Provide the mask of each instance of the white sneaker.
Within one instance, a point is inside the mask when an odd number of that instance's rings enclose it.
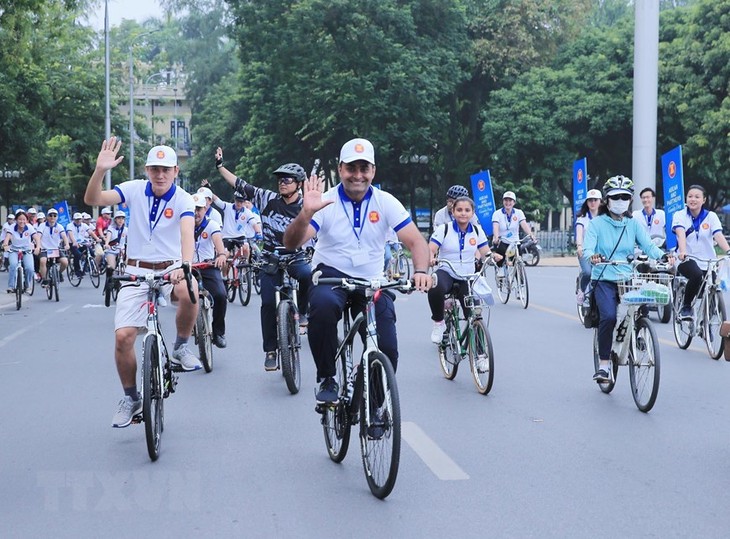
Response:
[[[134,400],[130,396],[125,396],[119,401],[118,409],[113,418],[112,428],[124,428],[131,424],[133,417],[141,412],[142,408],[142,399]]]
[[[578,305],[583,305],[584,300],[585,296],[583,291],[581,290],[579,290],[577,294],[576,299]]]
[[[440,344],[442,341],[444,333],[446,329],[446,325],[444,321],[434,322],[432,331],[431,336],[431,341],[435,344]]]
[[[200,361],[195,357],[189,349],[187,344],[183,344],[172,352],[172,363],[181,367],[185,371],[194,371],[202,368]]]

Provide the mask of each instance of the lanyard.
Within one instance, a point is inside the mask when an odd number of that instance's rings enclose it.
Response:
[[[647,223],[647,227],[651,227],[651,225],[652,219],[656,212],[655,208],[650,215],[649,213],[648,216],[642,209],[642,214],[643,212]]]
[[[690,233],[694,231],[697,235],[698,240],[699,238],[699,232],[700,226],[703,220],[707,217],[708,213],[706,209],[702,208],[702,210],[696,218],[692,215],[688,208],[687,212],[690,217],[692,221],[692,229]]]
[[[351,224],[352,230],[358,241],[358,247],[360,244],[360,235],[362,234],[362,230],[364,226],[364,221],[362,218],[362,211],[358,216],[358,212],[356,210],[356,204],[361,207],[361,203],[357,203],[351,200],[353,208],[353,220]],[[370,201],[372,197],[367,195],[367,201],[364,213],[367,216]],[[340,198],[341,205],[347,216],[347,210],[343,200]],[[359,219],[360,220],[359,227],[357,226],[356,221]]]
[[[163,206],[161,211],[159,211],[159,205],[161,198],[151,197],[148,195],[149,226],[150,236],[150,240],[152,237],[152,235],[161,218],[164,213],[169,201],[165,200],[164,206]]]
[[[502,211],[506,218],[507,223],[506,224],[507,231],[510,231],[511,219],[514,214],[514,208],[511,213],[508,213],[503,207]]]

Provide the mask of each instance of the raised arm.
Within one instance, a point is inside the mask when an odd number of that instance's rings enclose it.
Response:
[[[113,169],[123,160],[123,156],[116,157],[121,147],[121,142],[115,137],[111,137],[108,141],[104,139],[99,153],[94,171],[88,183],[84,198],[86,204],[94,206],[110,206],[121,202],[121,197],[117,191],[113,190],[102,190],[102,181],[107,171]]]
[[[228,183],[234,188],[236,183],[236,175],[228,170],[223,163],[223,151],[221,147],[218,147],[215,152],[216,167],[218,171],[223,178]]]
[[[322,194],[324,190],[324,182],[315,175],[311,175],[310,178],[303,182],[303,204],[302,209],[297,216],[289,225],[285,231],[283,239],[284,246],[288,249],[293,250],[300,247],[315,236],[316,232],[315,228],[311,224],[311,220],[315,213],[333,202],[332,200],[322,200]]]

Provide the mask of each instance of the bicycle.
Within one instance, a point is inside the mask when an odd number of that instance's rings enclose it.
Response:
[[[674,281],[673,292],[674,299],[673,306],[673,330],[676,342],[680,349],[687,349],[695,335],[705,340],[706,346],[710,357],[717,360],[723,353],[723,340],[720,334],[720,326],[726,319],[726,313],[720,280],[718,276],[717,268],[727,257],[723,256],[717,259],[703,259],[688,254],[689,258],[708,263],[699,292],[692,303],[693,314],[691,319],[685,320],[680,317],[687,280],[678,274]]]
[[[386,276],[389,280],[408,279],[410,278],[410,264],[404,250],[401,242],[396,241],[386,243],[386,249],[390,249],[391,255],[386,271]]]
[[[538,241],[531,238],[527,238],[522,241],[522,245],[520,247],[520,253],[526,265],[534,267],[537,266],[540,260],[542,247],[538,242]]]
[[[32,253],[32,250],[25,250],[10,248],[10,256],[16,256],[12,253],[17,253],[18,263],[16,270],[16,281],[14,291],[16,303],[16,310],[21,310],[23,293],[27,287],[31,291],[34,286],[34,278],[27,279],[25,275],[25,269],[23,265],[23,255]],[[30,284],[29,284],[25,281],[30,281]],[[32,296],[32,292],[28,294]]]
[[[299,288],[299,282],[290,276],[287,270],[289,265],[297,262],[308,261],[308,255],[301,251],[292,254],[282,255],[283,247],[276,247],[274,251],[268,254],[268,259],[263,264],[261,270],[272,275],[277,274],[279,284],[275,288],[277,332],[277,369],[281,369],[288,389],[292,395],[298,393],[301,385],[301,369],[299,353],[301,346],[301,338],[299,330],[298,292]]]
[[[372,494],[381,500],[389,495],[394,487],[399,467],[401,436],[400,402],[394,370],[389,358],[379,350],[375,313],[375,302],[384,290],[393,289],[408,293],[414,289],[412,281],[403,280],[387,282],[348,278],[320,278],[317,271],[313,276],[313,284],[331,284],[350,292],[363,291],[368,299],[365,309],[350,322],[352,303],[348,300],[343,315],[343,337],[336,353],[336,378],[340,387],[339,402],[333,406],[318,405],[316,409],[322,415],[321,420],[325,441],[330,459],[339,463],[345,458],[349,445],[351,426],[359,424],[359,434],[362,462],[367,482]],[[353,342],[362,328],[365,332],[364,349],[358,363],[353,361]]]
[[[242,306],[247,306],[250,300],[251,290],[251,274],[248,270],[249,264],[243,255],[242,244],[238,242],[232,257],[227,259],[227,266],[224,279],[226,288],[228,301],[233,304],[237,295]]]
[[[610,381],[598,383],[602,392],[607,394],[611,392],[615,385],[619,366],[628,366],[630,383],[635,404],[639,410],[645,413],[653,408],[658,394],[660,379],[660,354],[658,340],[653,326],[647,315],[640,308],[645,305],[663,305],[671,302],[669,286],[657,282],[657,273],[643,273],[636,271],[636,266],[631,260],[600,262],[597,266],[633,264],[633,271],[626,276],[626,280],[616,282],[621,305],[627,310],[623,316],[617,315],[617,322],[614,331],[609,370]],[[593,345],[594,365],[596,372],[601,364],[598,349],[598,328],[594,328]]]
[[[59,292],[58,285],[61,279],[61,276],[59,268],[58,259],[64,255],[63,250],[58,249],[44,251],[46,258],[46,279],[47,283],[45,286],[48,300],[52,300],[59,301]]]
[[[129,286],[139,286],[143,283],[148,285],[146,304],[148,313],[145,332],[142,342],[143,355],[142,364],[142,413],[134,416],[132,422],[145,424],[146,443],[150,459],[155,462],[160,456],[161,437],[164,427],[164,400],[175,392],[178,378],[174,373],[180,370],[173,366],[160,327],[158,315],[158,299],[162,288],[169,280],[169,273],[173,270],[169,268],[159,273],[151,272],[144,275],[113,275],[110,279],[117,283],[127,282]],[[193,293],[191,271],[187,264],[183,264],[182,268],[184,272],[189,295],[192,302],[196,303],[197,299]],[[105,305],[109,306],[112,286],[106,290]]]
[[[584,325],[584,319],[586,314],[589,310],[589,305],[584,301],[582,302],[577,302],[577,310],[579,321],[582,326]],[[575,284],[575,297],[578,298],[578,295],[581,290],[580,284],[582,272],[579,268]]]
[[[200,270],[216,267],[210,261],[192,264],[193,273],[198,282],[198,291],[199,307],[196,322],[193,328],[193,335],[195,342],[198,346],[201,361],[206,373],[210,373],[213,369],[213,348],[212,341],[213,337],[212,322],[212,313],[213,299],[209,291],[204,288]]]
[[[502,268],[494,264],[496,288],[500,300],[504,305],[508,302],[512,291],[514,291],[514,295],[520,300],[524,309],[528,308],[529,300],[529,291],[525,263],[520,253],[520,245],[525,240],[518,240],[509,245],[506,251]]]
[[[445,318],[446,328],[442,342],[438,346],[439,362],[444,375],[449,380],[453,380],[457,374],[459,363],[468,356],[472,376],[478,392],[486,396],[492,389],[494,369],[494,353],[488,328],[489,322],[489,303],[473,289],[478,278],[485,278],[486,263],[479,272],[460,276],[451,263],[444,259],[436,259],[437,264],[445,263],[462,280],[468,282],[468,293],[463,299],[464,305],[469,312],[468,316],[462,318],[460,304],[457,298],[459,287],[457,282],[447,298],[445,306]],[[486,322],[482,315],[486,308],[487,314]]]
[[[100,273],[93,255],[92,248],[89,244],[86,244],[81,247],[82,257],[79,263],[80,272],[83,275],[77,276],[74,270],[74,261],[72,257],[69,261],[69,264],[67,268],[67,276],[70,283],[73,287],[78,287],[83,279],[83,276],[88,274],[91,282],[94,288],[98,288],[100,284]]]

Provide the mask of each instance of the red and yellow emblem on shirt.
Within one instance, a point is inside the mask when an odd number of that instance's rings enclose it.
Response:
[[[472,246],[476,245],[476,239],[474,238],[470,238],[469,243]]]
[[[172,208],[166,208],[164,212],[164,216],[169,219],[174,215],[174,212]]]
[[[512,215],[512,220],[515,221],[517,221],[517,217],[515,214],[513,217]]]
[[[203,232],[201,235],[203,239],[207,239],[208,238],[208,234],[207,232]]]
[[[703,223],[702,226],[702,228],[706,230],[709,229],[709,224],[707,223]]]
[[[654,222],[654,224],[658,225],[660,222],[658,219],[655,219]]]
[[[377,211],[372,211],[368,213],[368,218],[371,223],[375,223],[379,222],[380,219],[379,214]]]

